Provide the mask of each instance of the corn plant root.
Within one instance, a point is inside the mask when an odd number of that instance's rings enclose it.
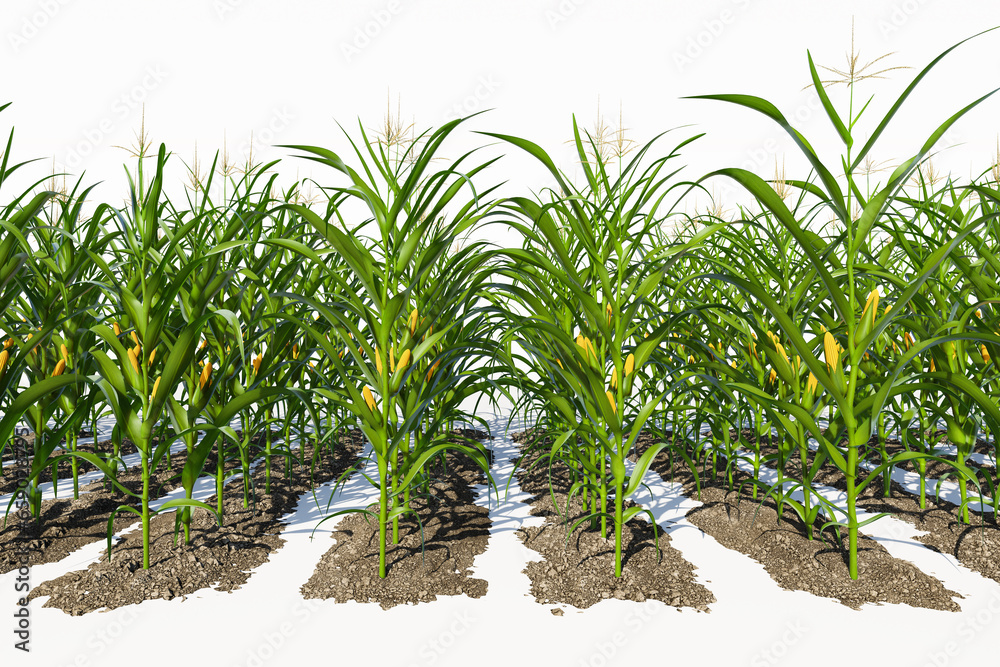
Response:
[[[830,528],[820,537],[821,519],[815,523],[813,540],[806,539],[804,526],[792,509],[786,508],[779,521],[775,502],[770,498],[763,502],[751,498],[749,476],[741,472],[735,473],[735,490],[731,492],[722,483],[703,477],[700,499],[697,495],[693,477],[682,462],[671,470],[666,454],[661,452],[650,467],[664,478],[683,485],[683,493],[704,503],[688,513],[687,520],[726,547],[749,556],[761,564],[776,583],[786,590],[805,591],[817,596],[834,599],[855,610],[866,604],[900,604],[945,611],[960,611],[960,606],[952,599],[963,597],[909,562],[892,557],[880,544],[865,536],[859,536],[859,578],[853,581],[849,575],[846,553],[837,546]],[[652,436],[643,433],[636,442],[639,456],[655,440]],[[720,458],[720,468],[725,469],[725,460]],[[815,484],[827,484],[817,477]],[[846,547],[846,532],[842,541]]]
[[[307,466],[293,465],[291,478],[286,479],[282,473],[272,473],[271,495],[264,495],[264,465],[259,465],[252,475],[258,498],[249,508],[244,508],[243,485],[240,480],[231,481],[224,489],[225,523],[220,528],[212,514],[197,508],[192,513],[191,544],[183,545],[183,536],[174,544],[175,513],[168,512],[153,518],[150,530],[150,570],[142,570],[142,544],[140,531],[131,531],[113,548],[113,560],[108,561],[106,555],[85,570],[76,571],[43,583],[32,591],[30,598],[49,597],[43,606],[58,608],[71,615],[81,615],[101,609],[113,609],[148,600],[183,597],[206,587],[225,592],[237,589],[249,579],[253,569],[264,563],[285,541],[280,535],[285,527],[282,517],[295,510],[301,497],[317,485],[335,478],[355,463],[363,447],[364,438],[360,431],[350,430],[342,434],[332,457],[328,446],[322,447],[315,473],[311,473],[308,463],[312,459],[313,445],[308,443],[301,445]],[[214,508],[216,501],[214,497],[205,502]],[[313,502],[310,495],[303,502]]]
[[[448,452],[446,472],[437,464],[430,468],[434,481],[430,485],[432,500],[421,497],[411,497],[411,506],[420,516],[423,527],[423,553],[421,547],[420,525],[412,515],[407,515],[399,521],[399,543],[387,546],[387,577],[381,580],[378,575],[378,521],[364,514],[351,514],[340,520],[332,534],[337,543],[324,554],[313,574],[300,591],[305,598],[332,599],[338,602],[354,601],[379,604],[384,610],[399,605],[435,601],[439,595],[465,595],[476,599],[487,594],[487,581],[472,576],[471,567],[476,557],[486,551],[491,523],[487,508],[475,504],[474,485],[485,484],[486,480],[480,468],[463,453]],[[482,432],[462,431],[466,437],[486,437]],[[378,504],[368,508],[377,516]]]
[[[656,600],[677,608],[688,607],[707,612],[716,599],[711,591],[695,581],[695,567],[670,545],[670,537],[656,525],[660,554],[658,559],[653,526],[641,515],[627,522],[623,531],[623,566],[621,579],[614,576],[614,540],[604,538],[586,522],[573,531],[567,545],[566,530],[585,514],[579,496],[569,503],[570,523],[566,523],[568,489],[570,485],[569,471],[560,460],[551,467],[551,479],[558,511],[551,498],[548,458],[544,456],[532,467],[544,448],[529,451],[515,473],[521,489],[530,495],[531,515],[545,517],[543,526],[522,528],[516,532],[527,547],[541,554],[545,560],[530,562],[523,571],[531,580],[531,592],[537,602],[544,604],[567,604],[579,609],[585,609],[606,599],[639,601]],[[529,432],[512,434],[514,442],[524,442]],[[551,444],[551,438],[545,436],[540,442]],[[636,504],[627,500],[626,507]],[[562,615],[556,608],[553,614]]]

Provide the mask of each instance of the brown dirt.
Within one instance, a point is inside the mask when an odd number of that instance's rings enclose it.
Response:
[[[51,499],[42,501],[40,524],[32,521],[23,527],[13,512],[8,516],[6,528],[0,529],[0,574],[12,571],[21,565],[15,546],[28,550],[29,565],[57,562],[76,550],[101,539],[106,539],[108,517],[120,505],[134,505],[136,501],[113,486],[109,491],[102,481],[82,486],[80,499]],[[173,469],[160,472],[153,477],[151,497],[156,499],[180,485],[175,476],[179,474],[183,461],[178,458]],[[119,474],[118,481],[133,492],[140,493],[142,486],[141,474],[137,467]],[[124,511],[117,513],[113,529],[116,534],[138,521],[138,517],[131,512]]]
[[[819,531],[822,520],[816,522],[813,541],[805,537],[805,527],[794,512],[787,507],[779,521],[775,501],[768,499],[762,503],[751,498],[747,474],[736,473],[738,491],[729,492],[717,481],[703,478],[700,501],[705,504],[688,512],[687,517],[693,524],[728,548],[744,553],[763,565],[773,580],[785,589],[806,591],[818,596],[832,598],[856,610],[866,603],[908,604],[912,606],[960,612],[960,606],[952,599],[963,597],[945,588],[939,580],[926,574],[910,563],[893,557],[880,544],[864,536],[859,536],[858,558],[859,580],[849,578],[846,552],[837,546],[830,528],[820,540]],[[695,498],[695,481],[682,462],[671,471],[666,454],[661,452],[650,467],[664,478],[683,484],[683,493]],[[641,434],[636,445],[640,456],[655,440],[650,434]],[[846,550],[846,530],[842,540]]]
[[[951,481],[956,481],[958,473],[955,468],[945,463],[929,459],[926,463],[926,477],[937,479],[949,473]],[[900,441],[895,439],[886,439],[886,450],[889,457],[907,450]],[[993,475],[995,471],[993,466],[988,463],[981,465],[971,460],[966,463],[973,470],[981,468]],[[896,464],[898,468],[914,473],[918,472],[916,462],[911,460]],[[873,444],[876,448],[873,456],[869,456],[869,460],[878,463],[877,439]],[[943,458],[950,460],[955,460],[957,456],[937,454]],[[951,444],[944,439],[943,444]],[[973,450],[981,449],[978,445]]]
[[[41,520],[37,523],[33,521],[23,527],[13,512],[7,518],[5,526],[0,520],[0,573],[6,573],[20,566],[19,555],[13,545],[29,551],[28,560],[30,565],[56,562],[86,545],[106,538],[108,519],[112,511],[122,505],[136,506],[136,499],[125,494],[105,480],[98,481],[82,486],[80,499],[72,499],[72,479],[60,479],[60,488],[64,489],[62,498],[43,500],[41,508]],[[159,498],[180,486],[180,475],[184,462],[183,455],[173,457],[168,468],[166,456],[162,459],[159,470],[151,477],[150,500]],[[141,467],[137,465],[119,473],[118,481],[135,493],[142,493]],[[120,532],[138,521],[139,517],[127,510],[117,513],[114,523],[114,533]],[[205,474],[215,474],[217,456],[213,451],[206,460]],[[231,461],[226,464],[227,475],[240,469],[239,461]],[[272,474],[283,475],[284,460],[276,461]],[[263,433],[252,437],[251,443],[258,444],[263,442]],[[121,452],[128,447],[135,451],[134,445],[126,440],[122,442]],[[99,447],[106,445],[105,451],[112,452],[110,440],[99,443]],[[242,437],[242,431],[237,431],[237,436]]]
[[[938,500],[928,483],[927,508],[920,509],[918,498],[895,482],[891,483],[889,499],[884,497],[880,480],[875,480],[862,490],[858,498],[858,507],[870,513],[887,513],[911,524],[917,529],[928,533],[914,539],[939,552],[951,555],[966,567],[1000,583],[1000,561],[996,558],[1000,550],[1000,529],[990,514],[984,515],[969,509],[970,523],[962,523],[958,506],[949,502]],[[841,472],[828,464],[822,467],[814,482],[842,490],[846,490],[846,483]],[[942,469],[950,469],[946,464],[934,463]],[[930,463],[927,474],[931,475]],[[975,489],[970,484],[970,493]],[[793,465],[798,466],[797,457]]]
[[[472,486],[487,483],[482,470],[464,454],[448,452],[446,472],[438,466],[432,466],[431,499],[411,496],[411,506],[419,514],[423,527],[423,554],[421,548],[420,526],[412,515],[404,515],[399,522],[399,544],[391,544],[391,530],[386,552],[387,574],[385,580],[378,577],[378,558],[379,536],[377,519],[361,514],[349,514],[338,523],[331,537],[337,542],[321,559],[313,574],[300,590],[305,598],[332,599],[336,601],[377,602],[384,610],[402,604],[433,601],[440,595],[467,595],[476,599],[487,593],[487,581],[472,577],[471,570],[475,557],[486,551],[491,523],[488,510],[476,504]],[[484,439],[486,433],[465,429],[455,432],[471,438]],[[367,508],[377,516],[378,503]]]
[[[859,506],[872,513],[889,512],[895,517],[914,525],[917,529],[929,533],[914,539],[936,551],[951,555],[966,567],[1000,583],[1000,561],[996,558],[1000,551],[1000,528],[993,522],[970,510],[970,524],[961,523],[958,508],[949,504],[933,505],[920,510],[917,500],[912,497],[903,497],[904,491],[897,489],[892,498],[869,497],[859,500]]]
[[[649,523],[644,514],[627,522],[623,528],[622,559],[622,578],[614,577],[614,539],[605,540],[586,523],[574,530],[567,545],[567,528],[585,513],[577,496],[569,506],[570,523],[565,525],[569,480],[568,469],[562,464],[552,465],[551,478],[559,511],[554,507],[549,485],[550,474],[547,458],[526,470],[539,456],[537,451],[529,451],[515,473],[522,490],[533,495],[530,501],[532,515],[545,517],[545,525],[519,529],[518,534],[526,546],[542,554],[545,560],[529,563],[524,571],[531,581],[531,593],[542,604],[568,604],[583,610],[607,598],[641,601],[653,599],[675,607],[691,607],[707,613],[709,604],[715,602],[714,594],[695,581],[695,567],[670,545],[670,537],[660,528]],[[514,441],[523,443],[537,432],[531,430],[511,435]],[[660,555],[658,559],[654,531],[658,536]],[[635,506],[630,500],[625,506]]]
[[[225,591],[237,589],[248,580],[253,569],[267,561],[271,552],[281,547],[284,542],[280,535],[286,526],[279,519],[295,509],[301,496],[319,484],[338,476],[356,462],[365,440],[359,430],[343,432],[334,457],[324,446],[314,477],[308,467],[294,466],[291,478],[286,480],[281,472],[283,464],[272,471],[271,495],[263,495],[265,467],[259,464],[253,475],[258,498],[248,509],[243,507],[243,483],[236,479],[224,489],[225,523],[221,528],[206,510],[194,509],[190,544],[174,544],[175,513],[169,512],[153,518],[150,528],[150,570],[143,570],[141,531],[133,531],[114,547],[111,562],[103,555],[101,561],[42,584],[32,591],[29,598],[50,596],[43,606],[59,608],[72,615],[80,615],[100,609],[112,609],[152,599],[169,599],[207,588]],[[313,444],[302,444],[307,461],[312,458]],[[214,497],[205,502],[214,508],[216,501]]]
[[[22,472],[26,473],[30,471],[30,462],[27,466],[11,463],[4,466],[3,473],[0,477],[0,494],[8,494],[14,492],[18,485],[18,474]],[[58,481],[57,490],[58,494],[72,496],[72,464],[68,459],[59,463],[57,469],[57,477]],[[96,452],[104,454],[113,452],[112,440],[108,439],[100,442],[96,446],[92,443],[77,444],[77,451],[92,453]],[[119,450],[122,456],[136,452],[134,445],[124,438]],[[95,470],[95,466],[84,460],[78,458],[78,473],[82,474]],[[52,470],[50,466],[43,470],[39,477],[38,484],[52,482]],[[23,437],[26,442],[28,456],[30,457],[35,436],[32,432]],[[9,442],[5,452],[5,457],[13,456],[13,448]],[[52,456],[64,453],[69,450],[57,447]]]

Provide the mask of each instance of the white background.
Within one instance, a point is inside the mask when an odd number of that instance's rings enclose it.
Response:
[[[242,162],[253,132],[258,160],[288,155],[266,144],[315,144],[349,152],[338,121],[356,137],[358,120],[368,129],[381,125],[387,101],[420,131],[456,116],[487,109],[445,146],[452,157],[485,141],[470,130],[496,131],[530,138],[550,151],[562,168],[573,173],[575,158],[570,147],[572,114],[591,129],[598,105],[615,126],[620,105],[631,137],[643,143],[664,130],[690,124],[661,139],[664,150],[697,131],[708,134],[682,153],[688,179],[725,166],[744,166],[769,178],[784,155],[788,178],[807,174],[787,135],[760,115],[723,103],[679,99],[697,93],[751,93],[772,100],[810,140],[828,164],[836,165],[842,147],[808,85],[807,48],[817,62],[844,70],[853,14],[860,64],[895,51],[875,66],[912,66],[857,85],[858,102],[876,95],[858,129],[859,144],[915,74],[947,46],[1000,22],[1000,4],[986,1],[911,0],[848,2],[773,0],[602,2],[597,0],[362,2],[231,0],[112,1],[4,0],[0,14],[0,102],[15,102],[0,115],[0,132],[15,125],[14,158],[43,158],[0,192],[6,201],[56,166],[102,184],[97,196],[113,202],[128,194],[122,165],[140,123],[143,101],[149,138],[175,152],[172,175],[181,184],[197,141],[203,162],[226,140],[232,159]],[[485,553],[480,574],[491,577],[490,594],[482,602],[461,598],[385,612],[374,606],[325,604],[301,618],[297,589],[327,545],[298,536],[239,593],[230,596],[206,592],[188,601],[154,602],[75,620],[55,610],[35,608],[36,664],[108,664],[139,658],[145,664],[174,664],[186,645],[199,664],[288,664],[318,658],[391,664],[495,664],[534,655],[541,662],[594,665],[653,658],[759,665],[841,663],[848,654],[901,665],[969,664],[995,654],[995,627],[1000,587],[941,558],[925,568],[967,596],[960,615],[893,606],[851,611],[830,600],[781,590],[749,560],[680,531],[672,537],[719,599],[711,614],[664,612],[650,625],[632,622],[633,607],[613,601],[560,620],[524,596],[528,579],[517,573],[529,556],[508,532]],[[873,156],[891,167],[917,150],[928,134],[957,109],[1000,85],[1000,30],[956,49],[925,79],[881,141]],[[939,147],[957,144],[936,159],[936,165],[962,178],[988,170],[995,158],[1000,96],[967,115]],[[491,148],[482,155],[507,154],[480,182],[509,182],[505,193],[545,187],[551,180],[535,162],[509,148]],[[287,180],[312,175],[324,184],[343,184],[333,174],[290,159],[280,169]],[[458,642],[453,650],[425,655],[423,647],[446,636]],[[877,638],[881,629],[898,625],[910,631],[889,642]],[[375,631],[393,622],[392,655]],[[455,627],[470,612],[476,629],[456,638]],[[545,651],[523,654],[515,643],[548,642]],[[846,109],[846,87],[828,89],[838,109]],[[617,630],[628,640],[602,661]],[[909,530],[886,544],[914,548]],[[716,185],[727,206],[738,194]],[[264,654],[274,635],[284,648]],[[9,576],[2,581],[5,601],[13,588]],[[69,562],[48,570],[72,570]],[[246,634],[231,633],[236,621]]]
[[[123,162],[135,163],[121,147],[134,145],[144,105],[149,139],[173,151],[170,185],[179,193],[197,142],[203,170],[224,141],[233,162],[244,163],[253,134],[255,161],[290,156],[272,144],[316,144],[351,153],[338,122],[357,138],[359,122],[371,130],[381,126],[388,102],[419,132],[455,117],[491,108],[459,129],[442,151],[449,157],[489,142],[471,130],[495,131],[525,137],[544,146],[568,174],[578,175],[571,145],[573,113],[585,129],[596,125],[598,106],[612,128],[618,125],[619,107],[629,137],[641,143],[666,130],[678,128],[660,140],[658,156],[694,133],[708,133],[681,153],[689,180],[724,166],[743,166],[770,178],[783,160],[787,177],[804,178],[809,169],[786,134],[763,115],[721,102],[680,99],[687,95],[748,92],[775,102],[835,170],[843,147],[808,84],[807,48],[818,64],[845,70],[854,16],[858,66],[894,51],[866,72],[894,66],[912,66],[857,85],[856,111],[870,94],[876,97],[855,131],[859,146],[916,73],[948,46],[1000,22],[1000,5],[990,1],[898,0],[891,2],[814,2],[771,0],[601,2],[597,0],[320,2],[313,0],[197,0],[147,1],[5,0],[0,19],[0,100],[15,103],[0,115],[0,131],[15,125],[15,159],[43,158],[0,194],[8,197],[55,169],[84,175],[84,184],[102,181],[96,195],[114,203],[128,195]],[[888,170],[914,153],[934,128],[960,108],[1000,84],[999,30],[970,41],[944,59],[918,87],[871,155]],[[962,178],[988,170],[995,160],[1000,96],[970,113],[941,141],[935,166]],[[507,181],[503,194],[536,190],[552,182],[540,165],[509,146],[483,150],[483,159],[502,151],[507,155],[477,182],[482,186]],[[292,157],[278,166],[284,183],[310,175],[325,185],[343,184],[332,171]],[[728,210],[743,197],[722,178],[709,183]],[[846,114],[847,86],[828,88],[834,103]],[[705,195],[684,204],[689,212],[705,209]]]

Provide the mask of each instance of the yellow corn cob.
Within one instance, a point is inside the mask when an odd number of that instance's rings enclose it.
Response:
[[[430,381],[432,376],[438,367],[440,363],[440,359],[435,361],[427,372],[425,380],[428,382]]]
[[[592,352],[594,357],[596,360],[596,349],[590,338],[585,338],[582,334],[577,337],[577,344],[582,350],[585,357],[589,360]]]
[[[377,373],[381,376],[382,374],[382,364],[380,354],[379,356],[377,345],[374,349]]]
[[[133,349],[129,349],[127,353],[128,358],[136,374],[140,373],[137,359],[135,353]]]
[[[68,362],[69,359],[68,352],[67,348],[65,344],[61,344],[60,347],[61,354],[63,359]]]
[[[411,336],[415,334],[415,329],[416,331],[419,316],[418,309],[414,308],[411,312],[408,318],[408,325],[410,332]]]
[[[611,406],[613,412],[617,415],[617,408],[616,401],[611,391],[606,391],[606,395]]]
[[[259,368],[261,364],[262,358],[262,354],[259,353],[252,363],[253,365],[253,371],[255,375],[259,372]]]
[[[139,340],[137,335],[135,331],[134,330],[131,332],[131,336],[133,340],[138,347],[139,344]]]
[[[9,357],[9,352],[5,349],[0,352],[0,378],[2,378],[5,372]]]
[[[376,409],[376,405],[375,400],[369,387],[365,386],[362,391],[363,397],[367,405],[373,413]]]
[[[292,350],[292,355],[293,359],[297,359],[298,355],[298,347],[297,343],[293,345]]]
[[[773,369],[772,368],[769,374],[768,380],[773,383],[776,382],[777,375],[775,370]]]
[[[154,362],[155,357],[156,353],[156,349],[154,348],[152,352],[150,353],[148,361],[148,365],[151,366]]]
[[[207,362],[200,376],[199,385],[200,389],[204,389],[204,387],[208,381],[212,372],[212,366],[211,362]]]
[[[776,342],[776,349],[780,356],[786,364],[790,365],[790,361],[782,345]]]
[[[624,375],[627,376],[634,372],[635,360],[634,354],[630,353],[626,359],[624,367]]]
[[[611,305],[610,300],[606,305],[606,311],[608,323],[609,327],[611,325],[613,317],[613,309]]]
[[[154,383],[152,391],[151,398],[155,397],[161,377],[157,377]]]
[[[818,380],[814,374],[810,372],[807,382],[806,388],[809,393],[815,394],[817,390],[818,386]]]
[[[872,325],[874,326],[880,296],[877,288],[871,291],[865,305],[864,311],[871,309],[871,317]]]
[[[391,346],[390,349],[389,356],[390,368],[390,372],[394,372],[396,368],[394,349],[394,346]]]
[[[990,362],[990,355],[985,345],[981,345],[981,353],[984,363],[989,364]]]
[[[610,381],[610,385],[611,389],[617,389],[617,369],[612,368],[612,376]]]
[[[121,335],[122,331],[118,322],[114,322],[112,327],[115,335],[116,337]]]
[[[831,333],[827,331],[824,335],[824,349],[826,361],[828,366],[832,372],[838,365],[839,361],[839,346]]]
[[[56,366],[54,371],[52,377],[60,376],[66,367],[66,360],[60,359]]]
[[[412,356],[411,351],[408,349],[404,351],[399,360],[398,369],[402,370],[406,368],[409,364]]]

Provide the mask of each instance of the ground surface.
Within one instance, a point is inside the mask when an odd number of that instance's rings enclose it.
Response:
[[[487,582],[484,596],[438,594],[436,601],[396,605],[386,611],[380,604],[304,597],[302,591],[336,541],[331,536],[342,526],[331,521],[312,531],[325,513],[374,503],[369,484],[356,476],[345,484],[326,509],[329,483],[316,490],[324,506],[318,509],[311,498],[283,511],[281,544],[251,569],[243,583],[229,591],[208,585],[168,599],[161,597],[77,617],[44,603],[56,599],[40,595],[31,605],[32,663],[57,666],[115,664],[142,655],[145,665],[174,665],[178,657],[172,651],[148,651],[162,644],[165,628],[189,628],[187,650],[213,664],[257,666],[311,661],[335,647],[339,661],[370,662],[376,652],[389,665],[461,665],[495,658],[504,663],[518,655],[518,647],[532,647],[531,661],[555,664],[624,664],[659,656],[673,663],[704,661],[708,651],[718,663],[841,665],[847,654],[839,637],[850,637],[849,654],[889,664],[921,665],[970,664],[992,658],[1000,620],[1000,584],[960,563],[945,543],[932,550],[920,541],[926,537],[905,516],[881,520],[863,529],[897,561],[910,564],[951,592],[959,612],[885,602],[850,608],[837,599],[782,587],[763,564],[696,527],[697,509],[707,507],[684,492],[683,485],[666,482],[653,470],[644,478],[653,495],[641,487],[634,500],[652,511],[670,545],[692,568],[692,582],[712,595],[708,613],[655,600],[604,599],[583,609],[567,603],[540,602],[531,573],[546,557],[526,547],[520,535],[545,525],[545,516],[531,516],[533,494],[520,490],[516,476],[499,502],[479,484],[472,491],[476,505],[488,511],[490,537],[485,551],[475,557],[468,576]],[[56,562],[31,567],[32,588],[73,572],[84,572],[101,559],[104,543],[96,540]],[[520,450],[504,433],[507,418],[488,417],[497,461],[491,473],[504,490]],[[16,572],[0,575],[0,587],[13,609]],[[899,627],[918,630],[897,641],[886,642],[880,629]],[[961,528],[957,540],[960,556],[979,532]],[[380,644],[375,628],[392,628],[391,641]],[[212,628],[240,627],[223,642]],[[9,641],[0,651],[4,664],[16,654]],[[515,422],[512,433],[526,428]]]

